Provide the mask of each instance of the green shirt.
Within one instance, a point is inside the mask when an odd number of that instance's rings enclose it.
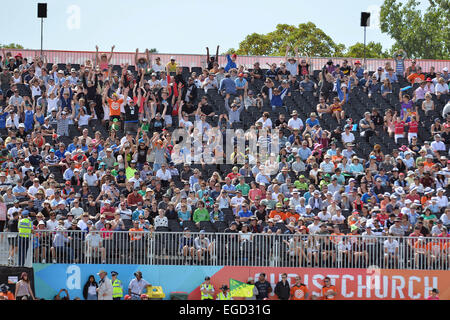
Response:
[[[139,194],[143,197],[145,197],[146,193],[144,190],[139,190],[138,193]]]
[[[114,129],[115,131],[119,131],[120,129],[119,125],[117,125],[114,121],[113,123],[110,128],[110,129]]]
[[[127,167],[125,172],[126,174],[126,176],[127,180],[128,180],[134,177],[134,172],[138,169],[132,169],[131,167]]]
[[[238,184],[236,186],[236,190],[240,190],[241,191],[243,196],[247,196],[250,190],[250,186],[246,183],[242,184],[244,185]]]
[[[149,123],[143,123],[141,127],[141,130],[144,131],[148,132],[149,130]]]
[[[299,190],[308,190],[309,185],[307,184],[309,183],[305,182],[302,183],[298,180],[297,179],[294,183],[295,188]]]
[[[272,200],[264,199],[259,202],[263,204],[267,206],[266,207],[270,210],[274,209],[275,205],[277,202],[277,200]]]
[[[205,208],[199,208],[194,211],[193,220],[195,222],[206,221],[210,221],[210,217],[207,209]]]
[[[424,220],[428,220],[437,219],[437,217],[433,214],[429,215],[431,216],[425,216],[427,215],[423,214],[420,216],[424,218]]]

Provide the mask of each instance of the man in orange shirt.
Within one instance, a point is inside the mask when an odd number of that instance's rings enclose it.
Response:
[[[433,237],[433,239],[427,245],[427,252],[429,264],[433,265],[437,262],[439,266],[441,262],[440,260],[443,258],[444,247],[444,243],[437,238],[438,237]]]
[[[112,123],[116,118],[119,122],[120,121],[121,109],[121,105],[123,104],[124,100],[123,98],[119,98],[118,94],[114,92],[112,95],[112,98],[107,98],[107,93],[109,88],[108,85],[105,89],[103,96],[104,103],[108,103],[109,107],[109,119]],[[129,91],[125,91],[126,95],[123,96],[126,97]],[[116,125],[120,125],[119,123]]]
[[[422,71],[421,67],[417,67],[417,71],[411,74],[407,77],[407,79],[411,84],[418,83],[425,81],[425,75],[420,71]]]
[[[417,242],[416,240],[413,246],[414,248],[414,262],[415,268],[420,268],[420,263],[421,261],[423,265],[427,265],[426,261],[427,245],[425,240],[423,236],[419,236]]]
[[[281,203],[277,203],[276,206],[276,210],[272,210],[269,215],[270,216],[268,217],[273,219],[275,223],[284,221],[286,218],[285,214],[282,210],[282,205]]]
[[[144,229],[139,227],[139,221],[134,221],[133,224],[133,228],[129,228],[130,244],[130,255],[131,263],[138,263],[137,261],[132,259],[139,258],[140,254],[144,252],[143,239],[143,233]]]
[[[324,285],[322,288],[322,299],[325,300],[335,300],[337,295],[337,291],[335,286],[333,285],[331,285],[331,280],[329,277],[325,277],[324,280]]]
[[[300,217],[300,215],[298,213],[294,212],[295,213],[287,212],[286,211],[285,218],[287,219],[287,223],[293,222],[295,224],[298,220]]]
[[[290,296],[291,296],[290,300],[307,300],[309,295],[308,290],[305,284],[301,283],[301,278],[300,276],[296,276],[295,280],[296,280],[295,284],[291,287]]]
[[[331,242],[337,245],[343,239],[344,233],[340,232],[340,229],[338,225],[334,225],[333,228],[334,228],[333,232],[330,237]]]
[[[3,299],[8,300],[15,300],[14,294],[10,291],[9,292],[9,288],[6,284],[2,284],[1,286],[0,284],[0,297],[3,297]]]

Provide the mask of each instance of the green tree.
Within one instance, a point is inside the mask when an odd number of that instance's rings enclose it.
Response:
[[[366,58],[386,58],[390,57],[389,53],[385,51],[383,51],[382,45],[378,42],[376,43],[372,41],[367,44],[366,45]],[[357,42],[357,43],[349,47],[345,54],[345,57],[363,58],[364,54],[364,44],[359,42]]]
[[[285,24],[278,24],[275,31],[265,34],[254,33],[247,36],[243,41],[239,43],[239,47],[236,53],[242,55],[257,55],[284,56],[288,45],[290,46],[289,55],[294,55],[294,48],[298,47],[300,56],[301,55],[329,57],[334,56],[342,56],[345,50],[345,46],[334,42],[332,38],[311,22],[306,22],[297,26]]]
[[[417,7],[420,3],[416,0],[409,0],[404,4],[400,3],[396,0],[384,0],[380,13],[380,23],[381,31],[391,36],[396,42],[395,47],[404,49],[409,57],[428,59],[450,59],[450,6],[448,0],[429,0],[429,7],[422,13]]]
[[[149,53],[158,53],[157,49],[155,48],[151,48],[150,50],[149,48]]]
[[[24,49],[24,47],[22,45],[14,43],[9,43],[11,44],[4,44],[6,45],[0,44],[0,48],[5,49]]]

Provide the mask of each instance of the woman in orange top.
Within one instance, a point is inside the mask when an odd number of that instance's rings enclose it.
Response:
[[[331,285],[331,280],[329,277],[325,277],[324,280],[324,285],[322,288],[322,299],[325,300],[335,300],[337,295],[337,291],[335,286],[333,285]]]

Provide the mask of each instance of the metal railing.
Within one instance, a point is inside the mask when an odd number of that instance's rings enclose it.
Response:
[[[381,268],[406,269],[448,270],[450,265],[450,238],[430,238],[354,235],[261,234],[225,233],[115,231],[108,232],[96,231],[65,231],[38,231],[29,238],[24,240],[12,233],[3,233],[3,237],[8,237],[9,253],[13,252],[14,257],[12,265],[23,265],[29,263],[71,263],[84,264],[97,263],[120,264],[171,265],[223,265],[246,266],[297,267],[344,268],[366,268],[370,266],[377,266]],[[23,250],[27,244],[28,252]],[[0,250],[6,250],[3,245]]]

